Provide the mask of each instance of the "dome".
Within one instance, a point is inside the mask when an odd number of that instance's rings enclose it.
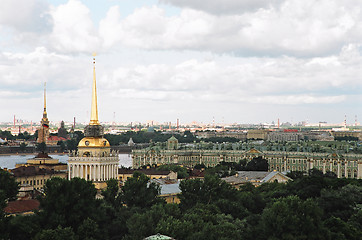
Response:
[[[85,137],[79,142],[78,147],[110,147],[108,140],[102,137]]]

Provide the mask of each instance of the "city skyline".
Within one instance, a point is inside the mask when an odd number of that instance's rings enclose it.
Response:
[[[362,59],[361,55],[362,17],[359,13],[362,8],[362,4],[349,1],[277,1],[273,0],[253,1],[208,1],[208,5],[193,1],[163,0],[110,0],[104,1],[54,0],[27,0],[17,1],[5,0],[0,12],[0,122],[12,122],[14,114],[20,119],[36,122],[41,120],[43,101],[43,83],[47,81],[47,109],[49,120],[55,122],[63,120],[71,123],[74,116],[80,123],[89,120],[92,76],[92,53],[97,52],[96,64],[99,112],[99,121],[104,122],[125,122],[154,120],[160,122],[174,122],[180,118],[182,123],[195,121],[200,122],[249,123],[280,122],[317,122],[342,123],[347,115],[347,124],[353,124],[356,117],[361,118],[362,83],[361,79]]]

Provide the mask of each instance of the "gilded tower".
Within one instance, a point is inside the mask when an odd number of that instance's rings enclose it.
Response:
[[[93,79],[92,90],[91,113],[90,123],[85,127],[84,132],[85,137],[78,143],[78,151],[70,153],[68,163],[68,177],[69,179],[77,177],[92,181],[98,189],[106,187],[105,182],[110,179],[117,179],[119,158],[117,152],[111,150],[109,142],[103,137],[104,133],[104,129],[102,125],[101,126],[98,119],[97,96],[96,83],[95,62],[95,58],[93,58]]]
[[[41,125],[39,129],[38,130],[38,137],[37,142],[40,143],[45,142],[43,143],[47,144],[47,140],[49,137],[49,121],[47,117],[46,104],[46,83],[44,83],[44,104],[43,117],[41,121]]]

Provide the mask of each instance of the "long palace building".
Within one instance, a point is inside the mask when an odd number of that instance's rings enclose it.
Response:
[[[208,167],[215,166],[221,162],[238,162],[243,159],[250,160],[259,156],[267,160],[269,164],[269,170],[286,171],[308,171],[309,169],[316,168],[320,170],[324,173],[328,171],[333,172],[340,178],[362,178],[362,154],[342,154],[320,153],[298,152],[272,151],[260,151],[253,149],[248,151],[228,150],[176,150],[174,138],[169,138],[167,145],[167,149],[161,149],[157,147],[132,151],[133,168],[138,168],[145,165],[180,164],[191,168],[197,164],[203,164]]]

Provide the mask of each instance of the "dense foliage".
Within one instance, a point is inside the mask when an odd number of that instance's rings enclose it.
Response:
[[[317,170],[312,170],[306,175],[296,172],[289,175],[295,179],[285,184],[267,183],[255,188],[252,184],[243,185],[240,189],[235,189],[215,175],[206,175],[204,180],[197,179],[185,180],[181,182],[180,204],[167,204],[158,197],[159,189],[157,185],[148,183],[148,178],[138,172],[126,182],[125,186],[119,188],[116,180],[109,180],[107,189],[102,192],[103,199],[96,199],[96,191],[91,183],[81,179],[66,180],[57,178],[47,181],[45,189],[45,195],[41,200],[41,211],[33,215],[1,218],[2,231],[0,235],[1,239],[113,239],[136,240],[158,233],[171,236],[178,240],[189,239],[259,239],[263,240],[272,239],[344,239],[353,240],[362,239],[362,181],[355,179],[339,179],[331,174],[324,174]],[[0,185],[2,192],[10,192],[9,196],[13,196],[13,192],[4,185]],[[9,181],[10,176],[6,175],[2,180]],[[14,190],[18,187],[13,185]]]

